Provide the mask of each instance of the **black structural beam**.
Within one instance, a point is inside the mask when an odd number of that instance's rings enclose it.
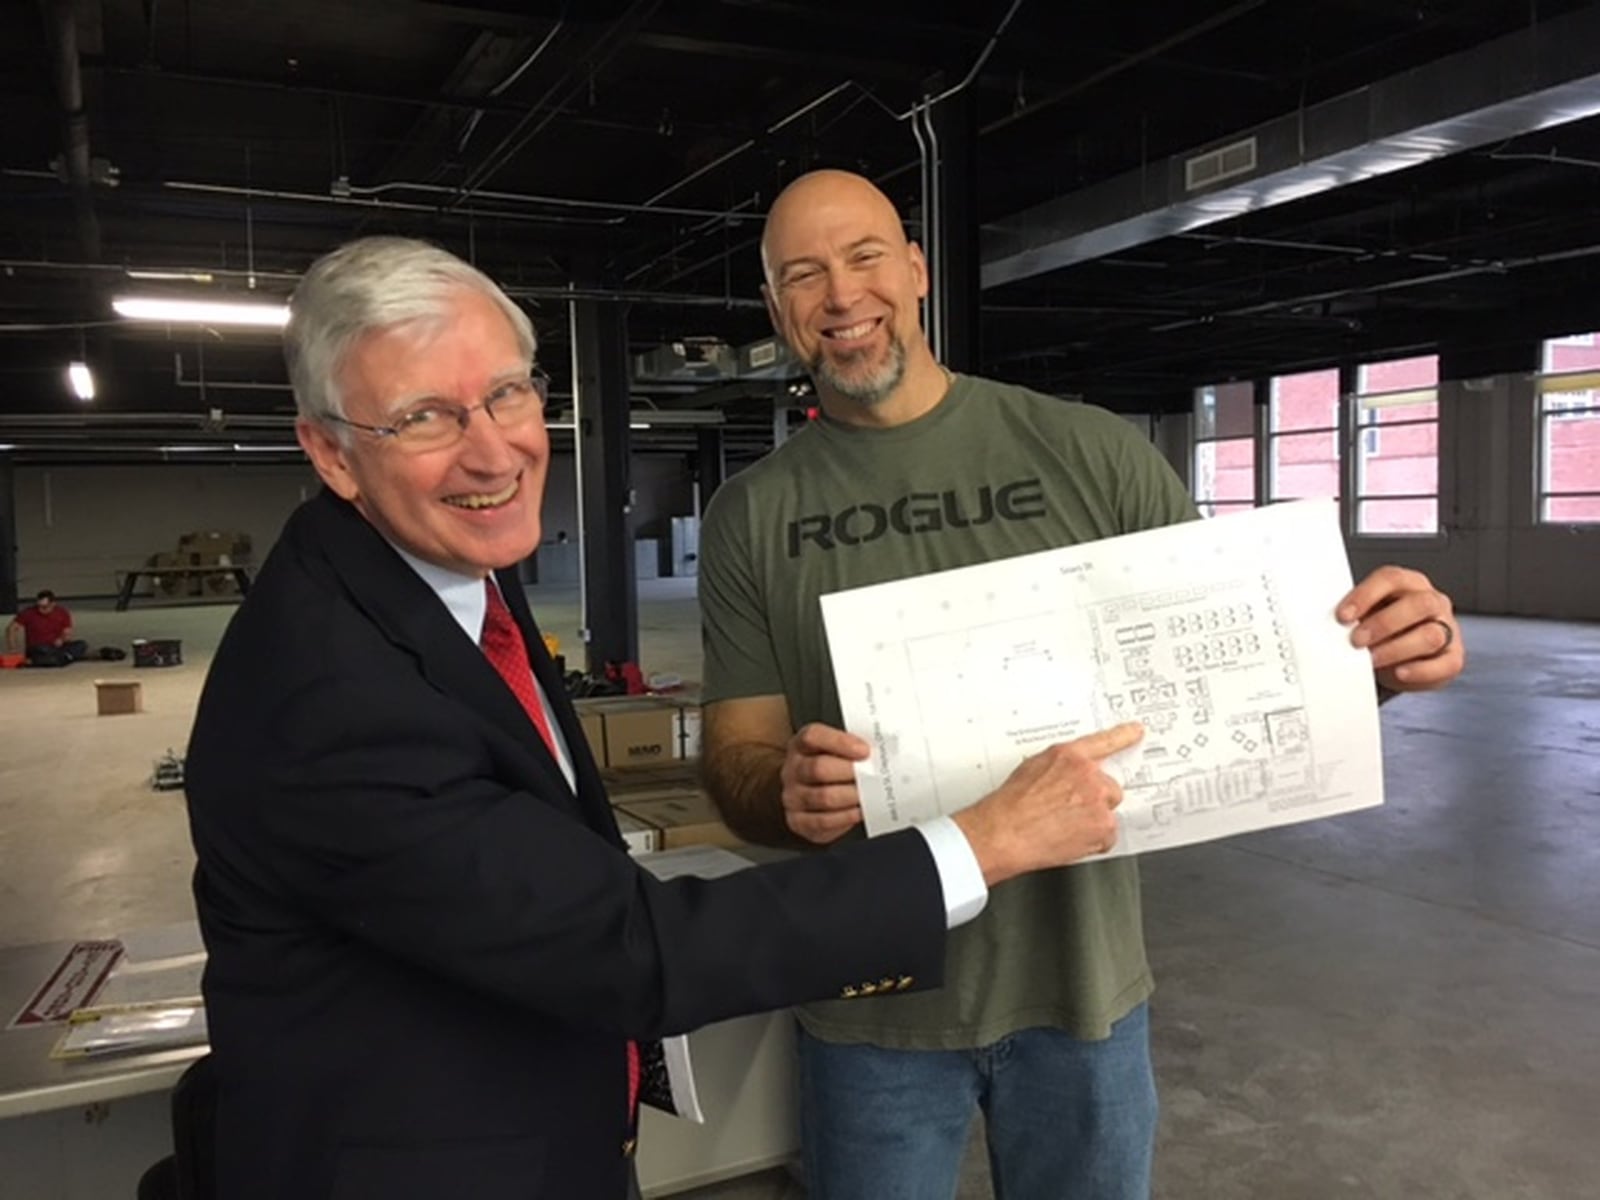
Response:
[[[9,455],[0,455],[0,612],[11,613],[18,611],[18,584],[15,512],[16,508],[14,467]]]
[[[926,128],[929,135],[923,152],[933,159],[934,169],[923,177],[934,193],[924,197],[925,211],[936,215],[924,250],[930,256],[932,321],[938,342],[933,349],[946,366],[960,372],[975,372],[980,366],[980,250],[976,195],[978,164],[976,160],[978,130],[975,89],[966,88],[933,105]]]
[[[573,397],[582,548],[583,604],[582,620],[589,673],[603,673],[607,663],[638,662],[637,604],[631,507],[628,353],[625,306],[591,300],[573,300],[568,307],[575,362]]]
[[[717,426],[703,426],[696,429],[696,445],[694,474],[698,489],[698,500],[702,510],[724,481],[726,474],[726,464],[724,430]]]

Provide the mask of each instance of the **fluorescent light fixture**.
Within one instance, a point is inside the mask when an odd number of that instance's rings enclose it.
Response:
[[[127,319],[172,323],[195,323],[209,325],[228,325],[273,328],[281,328],[288,322],[288,305],[267,303],[206,300],[188,300],[156,297],[124,296],[113,298],[112,307],[117,314]]]
[[[95,397],[95,385],[93,375],[86,363],[74,360],[67,369],[67,377],[72,390],[81,401],[92,401]]]
[[[141,269],[126,268],[125,275],[130,279],[145,281],[177,281],[210,284],[214,282],[214,276],[207,272]]]
[[[552,420],[545,423],[546,430],[564,430],[573,431],[577,428],[573,420]],[[648,429],[652,427],[650,422],[644,421],[630,421],[629,429],[634,430]]]

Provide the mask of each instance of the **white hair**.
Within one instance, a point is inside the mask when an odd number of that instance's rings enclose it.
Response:
[[[409,323],[443,321],[449,313],[451,294],[466,289],[484,294],[502,308],[530,365],[538,343],[528,316],[493,281],[476,268],[443,249],[423,241],[397,237],[368,237],[349,242],[315,261],[293,293],[284,344],[287,369],[300,417],[314,421],[345,415],[337,380],[345,357],[354,342],[365,334]]]

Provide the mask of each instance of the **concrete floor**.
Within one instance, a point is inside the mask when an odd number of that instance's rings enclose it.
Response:
[[[1154,1047],[1164,1106],[1154,1195],[1160,1200],[1325,1200],[1329,1197],[1424,1197],[1454,1200],[1572,1200],[1600,1195],[1600,661],[1600,626],[1472,617],[1464,622],[1472,662],[1459,685],[1441,695],[1402,698],[1383,710],[1389,804],[1378,810],[1146,858],[1148,937],[1160,987],[1153,1005]],[[61,671],[0,672],[6,746],[0,777],[0,946],[106,934],[187,917],[190,853],[180,794],[149,791],[150,765],[168,746],[181,751],[203,672],[232,607],[137,607],[122,614],[74,604],[81,632],[95,645],[145,637],[182,637],[186,664],[162,671],[89,663]],[[699,647],[692,583],[666,579],[641,585],[641,658],[645,669],[699,677]],[[95,717],[93,678],[139,678],[147,710],[139,716]],[[782,1200],[802,1194],[782,1171],[697,1192],[701,1200]],[[547,628],[576,651],[576,596],[530,591]],[[976,1129],[958,1196],[970,1200],[992,1195]]]

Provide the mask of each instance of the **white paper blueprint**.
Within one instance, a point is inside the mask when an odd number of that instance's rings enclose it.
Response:
[[[1368,650],[1353,647],[1333,611],[1352,583],[1334,501],[1303,501],[826,595],[822,608],[846,728],[871,742],[874,756],[856,769],[868,833],[876,835],[967,806],[999,786],[1023,758],[1053,744],[1136,718],[1147,728],[1142,744],[1106,763],[1125,788],[1114,856],[1179,846],[1382,804],[1382,775],[1375,688]]]

